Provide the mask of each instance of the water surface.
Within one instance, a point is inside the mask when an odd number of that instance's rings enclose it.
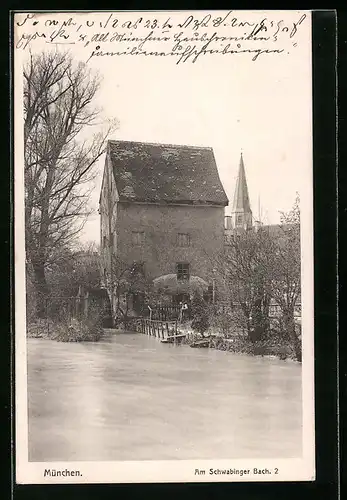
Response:
[[[28,339],[29,457],[29,461],[50,461],[89,460],[93,461],[234,458],[279,458],[301,457],[301,365],[296,363],[229,353],[212,349],[193,349],[189,347],[161,344],[159,340],[141,334],[122,333],[107,336],[99,343],[62,343],[39,339]]]

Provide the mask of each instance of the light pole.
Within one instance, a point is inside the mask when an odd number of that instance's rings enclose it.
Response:
[[[148,304],[147,308],[148,307],[150,314],[149,319],[151,322],[152,316],[152,309]]]

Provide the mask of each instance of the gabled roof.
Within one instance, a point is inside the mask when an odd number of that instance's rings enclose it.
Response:
[[[110,158],[120,202],[121,201],[134,201],[158,203],[207,204],[226,206],[229,202],[220,180],[212,148],[180,145],[159,144],[125,141],[108,141],[108,153]]]
[[[250,213],[251,211],[249,199],[248,190],[243,159],[241,152],[241,155],[238,175],[236,183],[233,204],[232,211],[235,212]]]

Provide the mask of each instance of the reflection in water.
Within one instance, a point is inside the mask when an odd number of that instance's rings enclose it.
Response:
[[[192,349],[187,346],[163,345],[156,339],[139,334],[123,333],[105,338],[102,342],[67,344],[37,339],[28,339],[29,454],[29,461],[110,460],[146,460],[228,458],[276,458],[301,456],[301,365],[278,360],[237,355],[212,349]]]

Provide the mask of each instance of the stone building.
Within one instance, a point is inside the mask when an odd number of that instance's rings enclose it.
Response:
[[[220,180],[212,148],[124,141],[108,141],[106,157],[99,206],[101,220],[100,231],[102,259],[105,277],[116,260],[126,267],[135,265],[141,269],[147,280],[159,285],[177,300],[182,299],[182,294],[189,293],[192,284],[197,283],[206,288],[213,286],[213,267],[214,255],[222,253],[224,245],[224,211],[229,202]]]

